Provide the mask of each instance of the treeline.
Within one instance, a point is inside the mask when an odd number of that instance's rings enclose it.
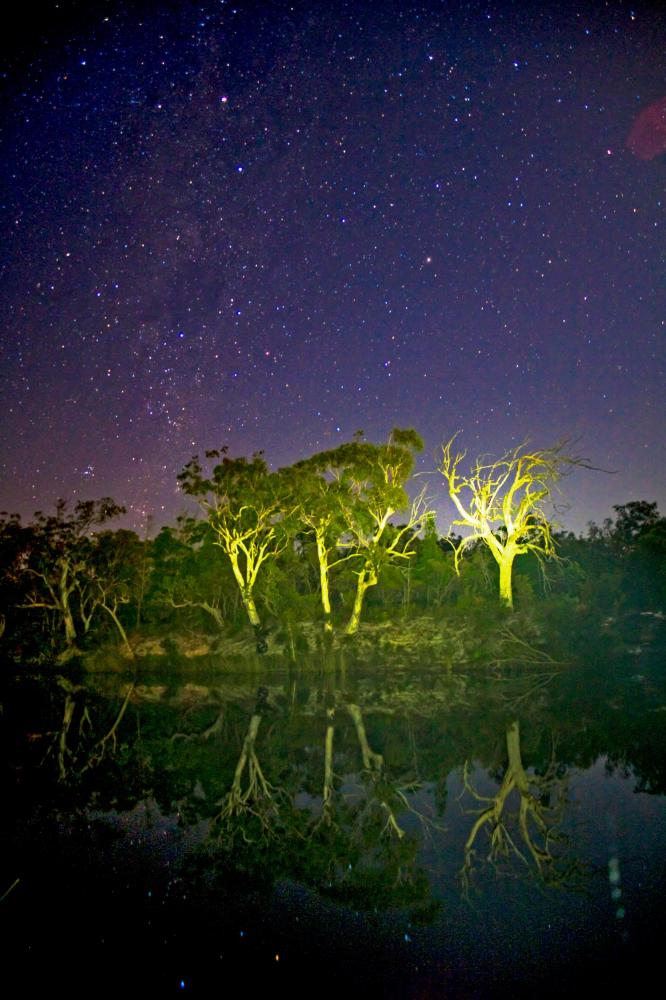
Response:
[[[199,504],[200,516],[183,516],[152,539],[142,539],[130,530],[109,527],[125,510],[109,498],[78,503],[71,509],[61,500],[53,514],[37,513],[29,525],[11,513],[0,515],[2,641],[6,654],[15,660],[64,655],[116,639],[129,657],[140,635],[184,632],[229,634],[251,625],[259,652],[267,650],[266,630],[316,622],[324,636],[337,632],[354,636],[363,618],[395,621],[425,614],[444,622],[452,616],[495,615],[494,605],[512,608],[515,589],[519,607],[553,604],[610,616],[633,610],[662,611],[666,594],[666,522],[653,503],[637,500],[615,508],[616,518],[590,527],[585,537],[554,533],[545,511],[551,487],[569,466],[584,464],[560,447],[533,452],[521,447],[494,460],[479,459],[464,468],[465,454],[452,451],[453,439],[444,446],[440,471],[457,512],[453,537],[439,537],[434,514],[423,492],[414,497],[413,465],[422,442],[415,430],[394,428],[385,443],[373,445],[359,434],[352,441],[277,471],[270,471],[262,453],[234,459],[224,449],[191,459],[179,476],[181,490]]]

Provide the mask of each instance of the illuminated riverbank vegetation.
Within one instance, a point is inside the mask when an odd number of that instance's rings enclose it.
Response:
[[[415,430],[394,428],[385,443],[373,444],[357,434],[351,442],[272,472],[262,454],[231,458],[224,449],[191,459],[179,477],[181,491],[195,501],[200,513],[184,515],[150,539],[112,525],[125,509],[110,498],[56,506],[54,514],[37,513],[29,524],[8,513],[0,520],[4,656],[13,662],[67,660],[83,654],[89,666],[164,656],[185,661],[203,657],[239,659],[265,653],[294,660],[322,649],[350,646],[359,656],[378,647],[404,657],[425,651],[447,668],[461,662],[543,662],[566,652],[587,630],[617,638],[614,625],[635,620],[623,633],[629,645],[660,621],[666,601],[666,522],[652,502],[632,501],[615,507],[615,516],[578,537],[558,529],[552,518],[552,494],[560,478],[581,461],[560,446],[538,452],[523,446],[496,459],[478,458],[471,462],[445,444],[439,469],[432,473],[445,485],[456,514],[448,534],[441,534],[422,478],[413,477],[414,457],[423,444]]]

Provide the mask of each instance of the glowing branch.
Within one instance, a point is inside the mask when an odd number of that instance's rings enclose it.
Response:
[[[501,603],[513,608],[512,570],[515,557],[530,552],[542,559],[555,557],[555,549],[545,505],[557,483],[570,468],[576,466],[591,468],[584,460],[565,454],[566,441],[546,450],[528,451],[526,442],[496,460],[475,459],[468,474],[460,474],[460,466],[466,456],[465,452],[452,452],[455,435],[443,447],[439,470],[446,482],[450,497],[459,515],[451,524],[469,529],[469,533],[454,546],[455,571],[460,572],[460,561],[466,548],[479,539],[488,547],[499,568],[499,590]]]

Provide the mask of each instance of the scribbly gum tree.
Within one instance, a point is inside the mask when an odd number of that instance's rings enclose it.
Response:
[[[429,512],[423,494],[410,502],[405,486],[413,470],[415,452],[423,450],[422,438],[412,429],[393,428],[386,445],[375,445],[361,441],[347,447],[352,448],[344,474],[349,490],[343,506],[346,539],[340,544],[348,551],[357,555],[360,565],[355,571],[357,581],[352,611],[345,631],[347,635],[354,635],[358,629],[366,591],[378,583],[382,566],[388,563],[400,564],[412,557],[415,538]],[[406,522],[392,530],[389,523],[392,516],[399,512],[407,512]]]
[[[362,432],[358,432],[354,440],[327,451],[319,453],[280,472],[299,524],[310,534],[315,544],[325,631],[332,632],[330,589],[330,571],[346,562],[353,566],[356,580],[353,608],[345,632],[351,635],[358,630],[365,595],[368,589],[378,583],[382,566],[388,563],[401,563],[411,557],[416,533],[427,513],[422,496],[410,503],[405,487],[413,467],[415,453],[423,448],[422,440],[414,430],[394,428],[386,444],[377,445],[364,441]],[[391,517],[399,511],[408,511],[407,523],[396,528],[389,524]]]
[[[546,450],[528,451],[524,443],[493,462],[478,457],[467,474],[461,474],[460,467],[467,452],[452,453],[455,436],[444,445],[439,470],[445,479],[450,497],[459,515],[452,525],[470,529],[470,533],[454,546],[456,572],[465,549],[479,539],[487,546],[499,568],[499,600],[509,608],[513,607],[512,573],[515,557],[531,552],[541,559],[555,557],[553,537],[545,506],[557,482],[571,466],[585,464],[579,459],[565,456],[562,444]]]
[[[119,635],[126,655],[134,656],[123,620],[122,607],[130,604],[140,593],[142,572],[146,563],[145,545],[132,530],[119,529],[114,532],[107,530],[98,533],[91,539],[90,556],[85,574],[82,578],[78,591],[80,617],[88,631],[91,618],[98,608],[109,616]]]
[[[286,528],[289,516],[281,495],[281,481],[277,474],[269,472],[262,453],[255,453],[249,461],[243,457],[233,459],[226,456],[227,449],[206,451],[206,458],[222,458],[209,474],[205,474],[198,457],[194,456],[178,476],[181,489],[196,500],[205,513],[219,545],[228,558],[249,620],[257,636],[257,651],[264,652],[266,647],[261,631],[261,623],[255,600],[255,588],[260,570],[268,560],[276,559],[289,543],[289,534]]]
[[[24,539],[24,548],[15,565],[15,574],[22,577],[27,585],[23,607],[52,613],[63,629],[66,646],[71,649],[79,634],[87,632],[95,610],[99,607],[116,609],[124,590],[110,567],[110,555],[105,544],[93,533],[93,529],[124,513],[125,509],[109,498],[94,501],[79,501],[70,512],[64,499],[57,502],[55,515],[47,516],[38,511]]]
[[[338,543],[346,525],[341,511],[344,506],[343,499],[346,489],[339,465],[339,453],[346,451],[344,447],[317,454],[291,467],[279,470],[287,494],[292,500],[298,522],[314,542],[318,572],[320,597],[324,619],[324,631],[330,634],[333,630],[331,614],[330,577],[333,569],[354,556],[339,550]]]

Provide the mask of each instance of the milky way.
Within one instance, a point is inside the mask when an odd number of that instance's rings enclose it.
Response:
[[[469,453],[505,451],[526,438],[546,447],[564,436],[580,438],[575,450],[616,474],[578,473],[569,481],[566,524],[577,529],[633,498],[666,503],[664,443],[665,236],[666,158],[641,161],[626,145],[633,123],[666,89],[666,18],[646,5],[450,3],[202,3],[53,5],[26,22],[7,55],[4,91],[2,330],[2,507],[28,514],[62,496],[74,499],[110,495],[130,508],[130,522],[140,529],[148,512],[165,521],[184,507],[175,476],[193,453],[225,444],[241,455],[263,448],[271,465],[280,466],[350,438],[358,428],[381,440],[395,424],[415,426],[427,440],[420,471],[435,467],[437,445],[458,430]],[[430,487],[446,528],[448,511],[439,483]]]

